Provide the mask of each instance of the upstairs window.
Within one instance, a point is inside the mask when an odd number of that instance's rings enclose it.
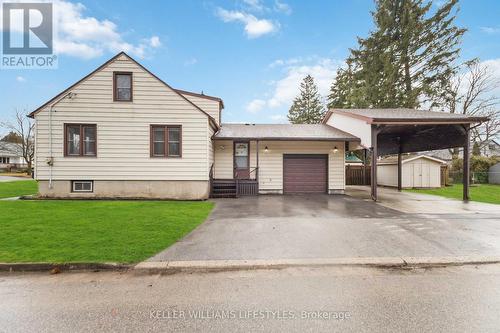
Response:
[[[96,157],[96,124],[65,124],[65,156],[83,156]]]
[[[114,72],[114,101],[132,101],[132,72]]]
[[[182,139],[181,134],[182,130],[180,125],[151,125],[151,157],[181,157],[182,153],[181,154]]]

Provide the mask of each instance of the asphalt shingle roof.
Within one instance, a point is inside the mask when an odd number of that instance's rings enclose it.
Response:
[[[440,112],[424,110],[403,108],[392,108],[388,109],[331,109],[325,119],[328,119],[331,114],[334,113],[346,114],[366,118],[374,122],[378,122],[385,121],[389,122],[402,121],[402,122],[406,121],[410,122],[415,121],[450,121],[479,122],[487,120],[487,117],[479,117],[460,114],[455,114],[444,112]]]
[[[403,154],[402,157],[402,161],[404,162],[408,160],[411,160],[419,158],[424,158],[433,160],[444,164],[446,162],[437,158],[430,156],[422,154]],[[382,158],[377,162],[380,164],[397,164],[398,160],[398,159],[397,155],[390,155],[392,156],[387,156],[383,158]]]
[[[330,141],[338,140],[347,141],[359,141],[359,139],[353,135],[328,125],[320,124],[222,124],[220,130],[213,136],[217,139],[248,139],[271,140],[307,140]]]

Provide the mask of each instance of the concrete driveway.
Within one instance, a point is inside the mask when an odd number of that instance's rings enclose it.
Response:
[[[486,214],[495,215],[500,218],[500,205],[477,202],[472,201],[465,203],[460,200],[451,199],[439,196],[425,194],[421,194],[409,192],[399,192],[395,189],[383,187],[378,187],[378,203],[384,207],[391,208],[404,213],[419,214],[432,214],[436,213],[443,214]],[[346,190],[346,194],[352,197],[364,200],[370,200],[370,186],[347,186]]]
[[[387,204],[375,203],[358,193],[357,197],[347,195],[263,196],[215,200],[216,207],[208,220],[183,239],[148,261],[190,260],[259,259],[351,258],[356,257],[409,257],[478,256],[500,256],[500,207],[496,212],[490,207],[484,211],[466,214],[460,211],[450,214],[440,201],[431,214],[426,208],[423,212],[407,212],[388,207]],[[410,195],[405,199],[409,202],[416,199]],[[404,201],[389,206],[404,206]]]

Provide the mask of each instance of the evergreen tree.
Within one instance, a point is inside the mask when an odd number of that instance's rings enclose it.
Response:
[[[300,84],[300,94],[294,100],[292,105],[289,110],[288,118],[291,123],[296,124],[316,124],[321,122],[325,112],[318,89],[311,75],[307,75]]]
[[[339,68],[337,71],[336,77],[330,89],[330,93],[328,97],[328,108],[351,108],[355,104],[352,99],[353,98],[354,82],[354,78],[352,66],[351,59],[346,59],[347,68]]]
[[[22,137],[16,133],[12,131],[10,131],[10,132],[0,139],[0,141],[4,142],[17,143],[22,143]]]
[[[376,29],[366,38],[358,38],[358,47],[352,50],[348,60],[348,68],[340,70],[332,86],[329,98],[329,106],[345,104],[349,107],[398,107],[417,108],[424,103],[432,107],[441,106],[445,101],[448,81],[457,71],[455,61],[459,55],[460,49],[459,44],[465,29],[458,28],[454,24],[458,0],[450,0],[431,14],[432,2],[423,0],[377,0],[376,11],[372,13]]]

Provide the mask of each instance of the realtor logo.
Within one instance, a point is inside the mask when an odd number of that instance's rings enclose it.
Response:
[[[53,19],[53,7],[52,3],[3,3],[2,10],[2,14],[3,22],[2,31],[3,43],[1,68],[5,69],[9,68],[18,69],[53,68],[57,68],[57,58],[53,53],[53,38],[54,34]]]

